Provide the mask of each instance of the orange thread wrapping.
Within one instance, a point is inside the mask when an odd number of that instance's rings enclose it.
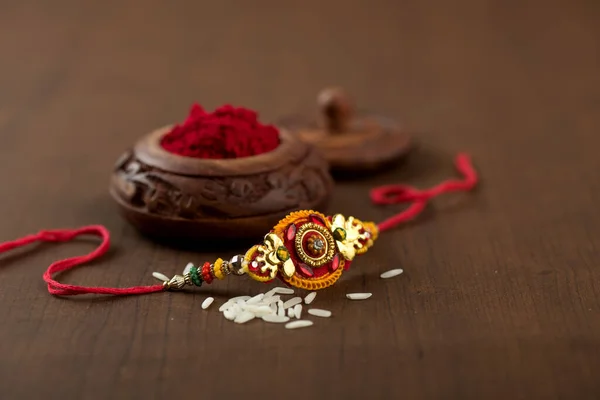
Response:
[[[327,228],[330,229],[330,225],[329,221],[325,215],[319,212],[312,210],[301,210],[293,212],[288,215],[283,219],[273,228],[273,232],[279,235],[282,235],[287,227],[291,224],[296,222],[302,219],[307,219],[312,213],[320,217],[326,225]]]
[[[316,290],[325,288],[333,285],[341,276],[345,262],[345,260],[340,260],[340,263],[338,267],[335,271],[331,273],[318,278],[303,278],[299,277],[295,274],[290,278],[284,278],[285,281],[291,285],[302,289],[309,290]]]

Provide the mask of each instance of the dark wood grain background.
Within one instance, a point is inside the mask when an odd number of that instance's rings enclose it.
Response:
[[[113,250],[105,259],[61,277],[64,281],[90,285],[125,286],[153,283],[150,272],[178,273],[188,261],[200,262],[216,254],[178,251],[145,240],[119,217],[107,191],[109,173],[118,155],[144,132],[183,118],[194,100],[211,109],[226,102],[255,108],[264,122],[313,107],[317,91],[330,84],[344,85],[361,105],[401,120],[415,133],[420,146],[405,165],[364,180],[339,182],[330,209],[378,221],[401,209],[371,205],[367,190],[374,185],[401,182],[426,187],[454,174],[451,160],[457,151],[470,151],[483,180],[477,193],[440,198],[417,222],[383,235],[376,248],[358,262],[338,286],[319,294],[314,305],[334,311],[334,317],[297,332],[258,322],[240,326],[227,322],[216,310],[202,311],[199,304],[210,292],[220,304],[229,296],[265,290],[259,284],[240,279],[189,294],[168,293],[126,298],[59,299],[49,295],[40,276],[51,261],[91,250],[93,242],[35,246],[0,257],[0,398],[5,399],[236,399],[596,399],[600,397],[600,156],[600,1],[493,1],[205,1],[113,0],[95,1],[0,1],[0,240],[8,240],[43,229],[102,223],[113,233]],[[343,295],[350,291],[372,291],[373,298],[365,302],[348,302]],[[405,268],[405,275],[390,281],[379,280],[378,274],[393,267]]]

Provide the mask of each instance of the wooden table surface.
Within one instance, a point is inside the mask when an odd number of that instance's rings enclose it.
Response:
[[[317,92],[326,85],[344,85],[363,107],[402,120],[420,143],[405,165],[359,181],[339,182],[329,209],[378,221],[399,211],[401,206],[372,206],[367,189],[380,184],[406,183],[425,188],[455,174],[451,160],[457,151],[469,151],[483,179],[477,192],[438,198],[420,220],[383,235],[375,248],[347,273],[339,285],[318,294],[315,305],[333,311],[333,318],[317,320],[314,327],[294,332],[260,322],[238,325],[225,320],[215,307],[203,312],[199,305],[209,293],[221,304],[228,296],[265,291],[260,284],[241,279],[188,294],[165,293],[125,298],[57,298],[49,295],[40,276],[51,261],[90,251],[94,242],[34,246],[0,257],[0,390],[2,399],[156,399],[165,398],[236,399],[596,399],[600,397],[600,162],[600,1],[320,1],[186,2],[110,0],[99,2],[18,0],[0,2],[0,182],[2,186],[0,240],[9,240],[44,229],[103,223],[113,234],[112,253],[92,265],[61,276],[62,281],[88,285],[127,286],[153,283],[150,272],[176,273],[189,261],[199,262],[216,254],[173,250],[145,239],[119,217],[107,191],[109,173],[119,153],[152,128],[183,119],[194,100],[211,109],[226,102],[254,108],[267,123],[297,110],[312,110]],[[345,300],[348,291],[371,291],[374,297],[363,303]],[[377,277],[382,271],[402,267],[404,275],[386,282]]]

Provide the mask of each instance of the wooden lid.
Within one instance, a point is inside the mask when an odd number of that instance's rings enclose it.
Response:
[[[289,117],[281,121],[280,125],[284,126],[296,134],[304,141],[314,145],[321,150],[332,169],[349,171],[370,170],[382,167],[405,156],[411,148],[410,136],[393,120],[376,115],[360,114],[355,113],[354,102],[342,88],[326,88],[317,96],[318,116],[313,119],[298,117]]]

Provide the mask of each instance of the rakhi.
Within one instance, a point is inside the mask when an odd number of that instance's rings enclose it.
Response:
[[[44,231],[9,242],[0,244],[0,253],[38,241],[49,242],[67,242],[81,235],[95,235],[102,239],[100,246],[88,254],[53,262],[42,276],[51,294],[63,296],[85,294],[131,295],[183,289],[187,286],[200,286],[224,279],[229,276],[247,276],[259,282],[268,282],[279,279],[289,286],[311,290],[323,289],[334,284],[350,266],[357,256],[365,254],[374,244],[380,234],[416,216],[424,209],[431,198],[447,192],[472,190],[479,180],[467,154],[458,154],[455,164],[463,179],[446,181],[428,190],[420,190],[404,185],[392,185],[376,188],[371,191],[371,199],[377,204],[410,203],[409,207],[400,213],[378,224],[339,214],[328,216],[316,211],[304,210],[293,212],[283,219],[267,233],[262,241],[249,249],[243,254],[239,254],[227,261],[219,258],[213,262],[206,262],[200,267],[190,266],[183,274],[164,279],[163,285],[141,286],[125,288],[91,287],[64,284],[55,280],[54,275],[95,259],[103,255],[109,248],[110,236],[108,230],[99,224],[77,229]]]

